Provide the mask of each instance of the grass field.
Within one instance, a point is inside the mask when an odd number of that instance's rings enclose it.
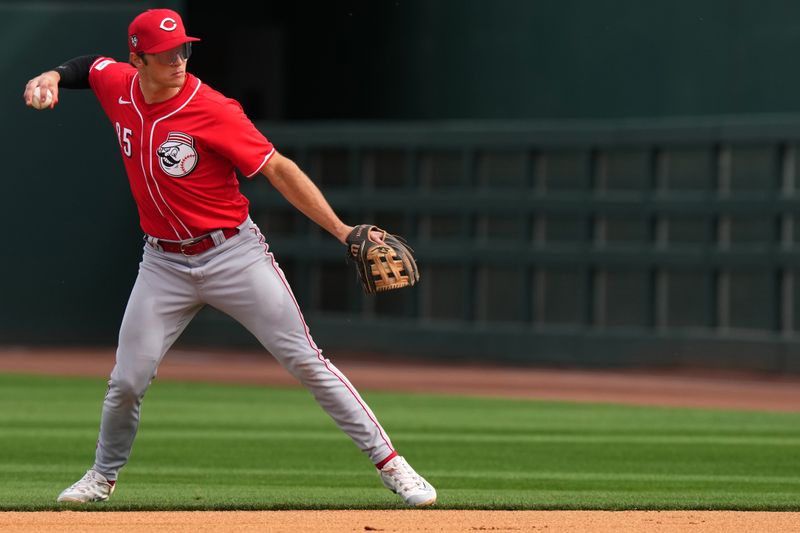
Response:
[[[362,391],[399,450],[439,491],[439,509],[679,509],[800,510],[800,414],[700,410],[385,393]],[[371,464],[321,410],[305,390],[162,382],[154,384],[144,402],[140,430],[129,465],[122,471],[116,493],[109,502],[90,506],[92,510],[201,509],[379,509],[404,507],[398,498],[382,487]],[[64,508],[54,500],[59,492],[80,477],[92,463],[105,381],[90,379],[0,375],[0,510],[39,510]]]

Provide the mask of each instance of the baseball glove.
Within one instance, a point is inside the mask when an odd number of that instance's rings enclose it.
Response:
[[[365,293],[370,294],[392,290],[414,285],[419,279],[419,272],[413,255],[413,251],[404,240],[388,233],[384,230],[372,225],[365,224],[356,226],[347,237],[346,241],[348,249],[347,256],[348,262],[354,265]],[[370,231],[381,232],[384,245],[377,243],[370,238]]]

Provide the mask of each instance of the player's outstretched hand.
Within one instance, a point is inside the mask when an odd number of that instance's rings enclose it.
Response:
[[[383,238],[386,232],[376,227],[374,229],[370,230],[369,237],[372,241],[376,242],[381,245],[385,245]],[[342,236],[339,240],[345,245],[349,245],[347,241],[348,236],[352,233],[356,226],[345,226],[345,231]]]
[[[60,75],[54,71],[48,71],[30,80],[26,85],[23,97],[26,105],[38,109],[53,108],[58,102],[58,83],[60,80]]]
[[[373,225],[363,224],[354,227],[346,239],[347,251],[347,259],[355,268],[365,293],[371,294],[413,286],[419,281],[419,272],[413,252],[404,239],[391,234]]]

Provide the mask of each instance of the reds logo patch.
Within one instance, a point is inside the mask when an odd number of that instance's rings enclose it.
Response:
[[[181,132],[169,132],[166,140],[158,147],[157,152],[161,169],[170,176],[178,178],[186,176],[193,171],[197,164],[198,160],[198,154],[194,146],[194,139],[188,134]]]

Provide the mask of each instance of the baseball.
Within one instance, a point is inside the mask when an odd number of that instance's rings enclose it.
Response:
[[[52,104],[53,100],[53,95],[49,88],[47,91],[46,100],[42,103],[40,99],[41,95],[40,87],[35,87],[33,94],[33,98],[31,104],[35,109],[40,110],[47,108]]]

